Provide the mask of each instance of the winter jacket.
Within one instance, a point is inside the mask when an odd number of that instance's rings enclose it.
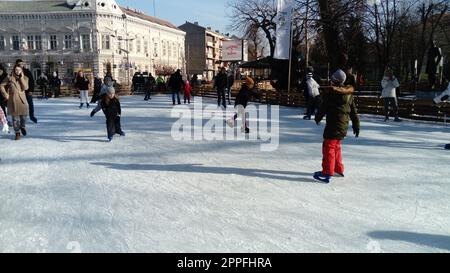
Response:
[[[350,118],[354,129],[359,129],[360,125],[359,119],[353,96],[354,88],[351,86],[346,86],[344,87],[329,87],[324,89],[322,100],[322,104],[314,120],[318,123],[326,116],[326,126],[323,137],[330,140],[341,140],[345,138],[347,134]]]
[[[104,96],[101,101],[100,103],[102,110],[105,115],[106,118],[109,119],[116,118],[116,117],[121,115],[121,106],[118,97],[114,96],[112,99],[108,96]]]
[[[314,98],[320,95],[319,89],[320,85],[311,77],[306,80],[306,84],[308,92],[309,97]]]
[[[77,77],[75,83],[75,87],[80,91],[84,91],[89,90],[89,86],[90,82],[86,77]]]
[[[102,80],[99,78],[95,78],[94,81],[94,93],[99,94],[103,84],[102,85]]]
[[[381,97],[386,98],[396,98],[396,87],[397,89],[400,85],[397,79],[394,76],[392,80],[390,80],[386,77],[384,77],[381,84],[383,89]]]
[[[250,89],[249,88],[247,85],[248,84],[243,84],[236,98],[235,103],[235,108],[237,105],[241,105],[245,108],[247,107],[249,100],[253,97],[260,97],[259,94],[256,93]]]
[[[168,85],[171,90],[174,91],[180,91],[182,90],[182,86],[184,86],[184,83],[181,74],[177,72],[176,72],[170,77]]]
[[[224,73],[219,73],[216,77],[214,82],[214,86],[216,89],[217,90],[222,90],[226,88],[227,88],[227,75]]]
[[[29,113],[29,108],[27,100],[25,91],[29,89],[28,80],[29,79],[25,76],[23,74],[21,78],[17,78],[16,76],[9,76],[4,82],[0,84],[0,91],[5,99],[7,100],[8,114],[12,116],[27,116]]]
[[[156,81],[154,77],[153,76],[149,76],[147,80],[146,79],[146,83],[145,85],[147,86],[145,86],[147,90],[153,91],[156,85]]]
[[[31,71],[25,68],[23,68],[23,73],[28,79],[28,88],[29,89],[25,90],[27,94],[33,93],[35,89],[35,83],[34,78]]]
[[[50,83],[52,87],[57,88],[61,87],[61,81],[58,76],[54,77],[52,76],[50,80]]]
[[[5,125],[7,124],[7,120],[5,115],[1,107],[0,109],[0,124]]]
[[[186,95],[187,95],[191,94],[191,90],[192,90],[191,86],[189,82],[187,82],[184,87],[185,96]]]

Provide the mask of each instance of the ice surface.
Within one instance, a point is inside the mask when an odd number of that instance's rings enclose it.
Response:
[[[450,252],[450,152],[442,149],[450,140],[450,126],[418,122],[384,123],[380,117],[363,116],[360,140],[350,135],[342,145],[347,178],[334,179],[331,185],[316,183],[311,177],[312,173],[321,169],[321,147],[323,126],[318,128],[313,122],[301,120],[302,109],[280,107],[280,148],[274,152],[261,152],[258,141],[200,141],[175,142],[171,136],[171,128],[176,119],[171,118],[171,98],[160,95],[147,104],[141,97],[123,97],[123,127],[128,136],[124,138],[117,137],[112,143],[106,143],[105,120],[101,112],[91,120],[88,109],[79,110],[75,99],[59,99],[35,102],[39,125],[28,124],[29,136],[18,142],[11,141],[13,135],[1,135],[0,143],[0,252],[329,252]]]

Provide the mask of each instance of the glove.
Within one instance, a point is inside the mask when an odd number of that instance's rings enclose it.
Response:
[[[91,118],[94,117],[95,113],[94,109],[92,112],[91,110],[90,116]]]
[[[358,138],[360,133],[360,128],[354,127],[353,130],[353,132],[356,138]]]
[[[9,133],[9,127],[7,123],[3,125],[3,130],[2,128],[3,133]]]

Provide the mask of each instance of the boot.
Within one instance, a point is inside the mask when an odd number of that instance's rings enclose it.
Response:
[[[20,129],[23,136],[27,136],[27,132],[25,128],[22,128]]]
[[[91,104],[87,103],[87,107],[89,110],[90,105]]]
[[[17,141],[21,139],[21,137],[20,133],[16,133],[15,136],[15,141]]]
[[[85,103],[80,103],[79,109],[82,109],[84,104]]]

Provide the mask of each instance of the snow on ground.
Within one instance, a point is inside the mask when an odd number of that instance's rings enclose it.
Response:
[[[350,133],[343,146],[347,179],[335,179],[330,185],[316,183],[311,177],[312,173],[321,169],[321,147],[323,127],[301,120],[302,109],[280,108],[280,146],[276,152],[261,152],[259,141],[195,141],[175,142],[171,136],[171,126],[177,120],[170,115],[172,107],[169,96],[160,96],[145,104],[141,97],[123,97],[123,127],[127,134],[126,138],[116,138],[113,143],[106,143],[104,117],[101,112],[91,120],[88,109],[79,110],[75,99],[59,99],[35,102],[39,124],[28,126],[29,136],[18,142],[11,141],[12,135],[1,135],[0,190],[0,252],[298,252],[450,252],[450,187],[449,172],[450,152],[443,150],[443,145],[450,142],[450,126],[409,122],[384,124],[379,117],[363,116],[361,138],[356,140]]]

